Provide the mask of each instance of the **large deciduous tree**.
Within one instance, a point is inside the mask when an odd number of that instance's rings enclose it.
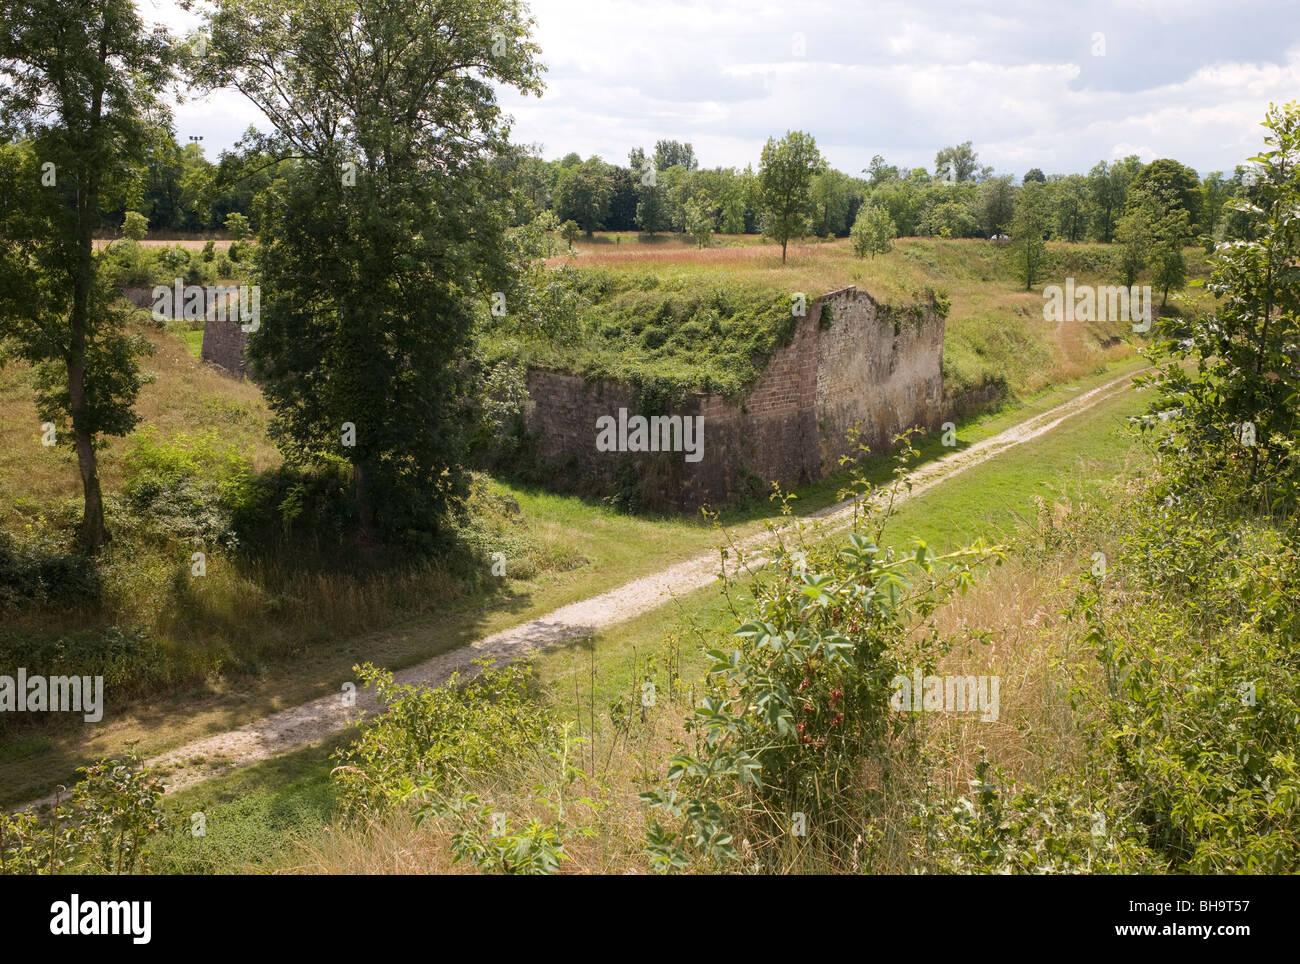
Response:
[[[75,451],[83,487],[84,511],[77,538],[84,548],[95,551],[108,540],[96,451],[104,435],[124,435],[138,422],[132,408],[142,381],[135,360],[148,344],[124,331],[125,315],[98,277],[91,236],[108,209],[135,201],[151,136],[166,119],[156,99],[172,70],[172,47],[165,31],[146,31],[131,0],[7,0],[0,13],[0,133],[5,141],[24,139],[3,149],[0,193],[0,340],[7,354],[18,355],[37,367],[39,409]]]
[[[979,173],[978,154],[973,150],[971,141],[940,149],[935,156],[935,173],[937,178],[952,182],[962,182],[975,179],[976,174]]]
[[[514,0],[218,0],[206,23],[211,38],[196,77],[206,87],[234,87],[256,104],[275,127],[267,148],[300,160],[269,194],[260,222],[257,268],[262,291],[260,327],[250,336],[249,353],[274,415],[273,431],[291,462],[308,463],[342,459],[350,463],[362,546],[376,540],[428,546],[444,528],[444,518],[464,494],[465,411],[472,332],[490,301],[507,312],[526,300],[511,293],[516,280],[506,231],[513,211],[498,184],[508,131],[496,99],[496,84],[540,93],[540,69],[525,8]]]
[[[609,216],[614,192],[614,182],[611,169],[597,157],[592,157],[582,164],[567,171],[558,185],[556,193],[556,213],[559,218],[576,220],[590,239],[596,230],[602,227]]]

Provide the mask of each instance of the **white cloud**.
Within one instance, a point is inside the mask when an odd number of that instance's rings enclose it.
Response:
[[[1081,0],[1067,7],[1008,0],[995,15],[963,0],[855,3],[813,0],[797,5],[720,0],[661,4],[640,0],[532,0],[547,76],[542,99],[502,92],[502,104],[515,118],[513,139],[544,144],[549,157],[575,152],[623,162],[629,149],[666,137],[690,140],[705,165],[756,163],[764,139],[797,128],[811,131],[834,165],[856,174],[876,152],[903,166],[930,166],[938,147],[970,139],[986,164],[1019,174],[1032,165],[1051,172],[1085,171],[1099,159],[1127,155],[1175,157],[1199,170],[1230,169],[1259,147],[1259,123],[1269,102],[1290,100],[1300,88],[1300,21],[1272,0]],[[259,114],[232,95],[177,110],[178,134],[203,133],[210,153],[231,143]],[[142,9],[174,26],[188,21],[168,18],[169,0],[137,0]],[[1106,33],[1106,57],[1090,56],[1095,32]],[[807,53],[795,56],[794,35],[803,35]]]

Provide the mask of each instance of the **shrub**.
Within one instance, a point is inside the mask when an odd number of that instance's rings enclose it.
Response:
[[[105,692],[111,691],[116,699],[128,694],[141,692],[152,686],[169,680],[172,665],[160,643],[134,628],[109,626],[45,635],[33,635],[0,630],[0,648],[10,666],[40,667],[45,674],[69,674],[104,677]]]
[[[1300,543],[1293,529],[1252,531],[1205,506],[1195,513],[1179,508],[1139,506],[1111,578],[1087,574],[1070,613],[1080,620],[1103,671],[1104,690],[1098,697],[1107,710],[1103,741],[1118,777],[1131,790],[1151,847],[1161,853],[1176,871],[1196,873],[1295,873],[1300,867],[1300,655],[1293,644],[1300,621],[1291,602],[1300,586]]]
[[[355,668],[363,685],[374,687],[383,712],[366,726],[357,742],[333,754],[339,762],[333,772],[340,785],[345,810],[352,814],[379,813],[410,797],[417,791],[449,795],[468,778],[489,772],[519,758],[541,756],[556,743],[558,726],[550,710],[531,698],[528,669],[519,665],[493,669],[485,658],[478,675],[466,682],[455,673],[446,684],[435,688],[395,684],[392,674],[367,664]]]
[[[125,215],[122,231],[124,237],[136,241],[142,240],[147,235],[148,227],[148,222],[144,215],[130,210]]]
[[[251,467],[245,456],[211,430],[194,434],[180,433],[165,439],[152,427],[135,434],[125,459],[126,469],[123,492],[129,506],[156,534],[198,545],[234,546],[237,541],[232,517],[250,483]]]
[[[889,514],[872,506],[891,502],[859,473],[853,486],[864,507],[847,539],[813,545],[801,540],[777,552],[753,587],[755,603],[733,635],[732,645],[710,649],[704,696],[686,726],[695,736],[694,748],[681,747],[669,764],[665,786],[641,795],[655,812],[646,839],[652,868],[664,872],[696,866],[715,869],[744,859],[760,869],[783,869],[793,825],[801,824],[826,860],[847,862],[870,812],[869,794],[862,788],[864,767],[890,768],[890,739],[909,723],[891,710],[892,680],[899,674],[905,654],[913,653],[918,664],[933,663],[938,651],[932,645],[916,650],[913,633],[925,640],[924,621],[946,594],[969,584],[971,559],[998,555],[980,548],[934,557],[922,543],[911,552],[897,553],[878,544]],[[743,836],[751,850],[744,855],[734,842]],[[899,459],[916,453],[905,444]]]
[[[100,596],[100,581],[93,562],[83,554],[69,552],[48,539],[20,544],[9,534],[0,532],[0,608],[35,604],[92,602]]]
[[[67,801],[61,801],[46,819],[30,813],[0,813],[0,873],[27,875],[61,873],[127,874],[147,870],[150,840],[165,828],[162,785],[145,769],[132,746],[121,760],[107,759],[76,770],[82,777]]]
[[[157,270],[156,263],[150,252],[132,239],[124,239],[110,244],[97,254],[100,272],[105,284],[114,289],[149,286],[153,284]]]

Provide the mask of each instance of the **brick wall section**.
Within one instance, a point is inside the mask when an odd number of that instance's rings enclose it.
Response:
[[[914,426],[929,431],[939,426],[943,409],[942,355],[945,321],[924,305],[902,308],[879,305],[869,294],[849,288],[828,297],[823,304],[833,308],[830,327],[822,327],[817,349],[817,380],[816,401],[822,471],[835,472],[839,458],[852,448],[848,433],[857,424],[860,442],[876,453],[891,450],[893,437]]]
[[[224,321],[213,318],[205,321],[201,353],[202,360],[217,365],[233,375],[241,377],[247,375],[247,365],[245,355],[247,335],[241,328],[239,321],[228,319]]]
[[[777,349],[751,391],[735,401],[701,393],[667,415],[704,416],[704,458],[698,463],[686,463],[682,453],[625,454],[596,452],[596,419],[624,408],[637,415],[635,394],[628,386],[606,382],[590,382],[570,373],[534,370],[528,374],[529,399],[525,418],[538,462],[556,487],[593,493],[612,491],[629,462],[642,487],[643,505],[692,511],[704,504],[722,505],[749,491],[765,492],[773,479],[788,488],[839,470],[838,458],[847,450],[846,430],[857,421],[864,442],[883,452],[893,435],[914,425],[930,431],[940,424],[943,409],[941,361],[945,321],[927,304],[899,310],[880,305],[852,286],[815,299],[787,345]]]
[[[217,365],[231,375],[242,377],[248,373],[245,352],[247,334],[241,329],[239,321],[220,321],[213,318],[205,322],[201,353],[201,360]],[[151,309],[154,303],[152,287],[128,287],[123,290],[123,297],[137,307]]]

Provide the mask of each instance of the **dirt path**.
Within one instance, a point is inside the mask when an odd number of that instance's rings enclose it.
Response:
[[[518,659],[547,646],[584,637],[659,607],[674,597],[712,584],[719,577],[719,554],[711,552],[632,581],[610,591],[560,608],[547,615],[439,655],[395,674],[398,683],[436,685],[444,682],[456,671],[466,678],[478,670],[473,661],[487,656],[500,663]],[[371,690],[355,692],[355,706],[345,706],[341,694],[323,697],[231,730],[206,737],[147,760],[148,769],[163,773],[169,792],[194,785],[203,780],[313,744],[354,724],[360,712],[373,712],[377,705]],[[981,442],[915,469],[911,474],[912,488],[899,496],[912,499],[933,486],[1018,445],[1048,433],[1066,420],[1125,390],[1134,375],[1130,374],[1109,382]],[[804,517],[819,522],[826,533],[852,524],[853,504],[846,501]],[[752,554],[771,539],[765,532],[737,543]]]

